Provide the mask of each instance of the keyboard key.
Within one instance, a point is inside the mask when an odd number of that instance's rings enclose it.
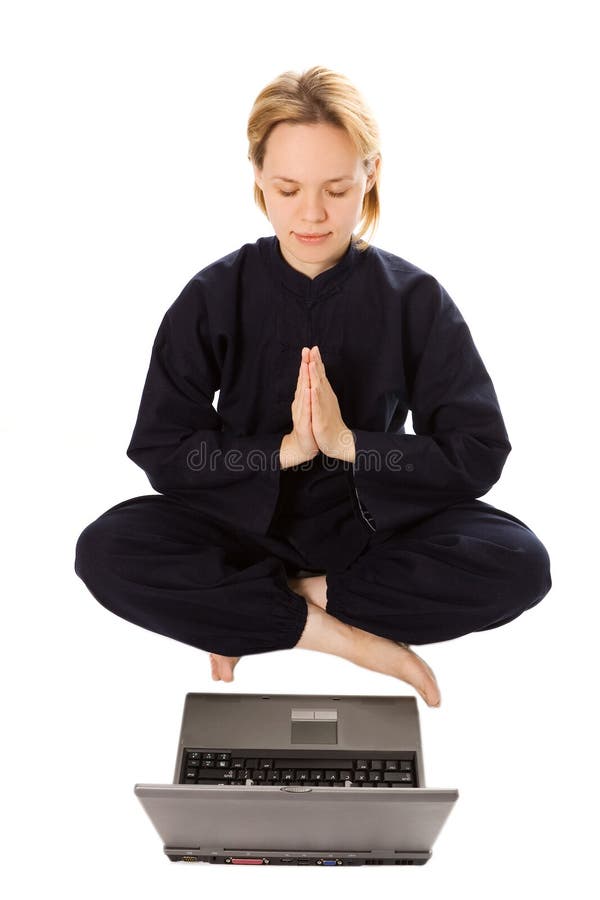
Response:
[[[208,769],[199,768],[194,770],[198,782],[208,782],[212,781],[215,782],[223,779],[227,770],[222,770],[214,768]],[[237,772],[237,770],[229,770],[232,771]]]
[[[408,783],[412,781],[410,773],[387,771],[383,773],[383,777],[385,781],[393,783]]]
[[[385,763],[385,769],[388,771],[395,771],[398,769],[398,765],[397,761],[393,760],[386,760]]]

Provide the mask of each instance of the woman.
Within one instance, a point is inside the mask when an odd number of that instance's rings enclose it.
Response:
[[[77,543],[75,570],[101,604],[129,621],[210,652],[213,679],[233,680],[233,668],[242,655],[299,647],[331,653],[412,684],[429,706],[440,706],[440,690],[432,670],[408,645],[447,640],[507,623],[539,602],[551,588],[549,556],[538,537],[519,519],[477,499],[497,481],[511,448],[494,388],[459,309],[435,277],[362,239],[378,220],[381,159],[377,127],[363,99],[347,79],[319,66],[300,75],[287,71],[258,94],[247,128],[257,201],[275,231],[205,267],[188,282],[163,317],[156,336],[128,456],[144,469],[157,493],[134,498],[112,507],[84,529]],[[404,423],[410,408],[415,434],[405,434]]]

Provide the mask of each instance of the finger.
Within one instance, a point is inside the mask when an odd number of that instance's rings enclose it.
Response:
[[[301,392],[299,404],[298,419],[297,425],[300,432],[303,432],[306,428],[307,418],[309,414],[308,411],[308,406],[307,393],[308,389],[304,387]]]
[[[317,391],[312,387],[310,393],[311,415],[311,427],[318,426],[320,415],[320,408],[319,399]]]
[[[318,364],[323,365],[323,361],[318,345],[315,345],[311,350],[311,358],[315,360]]]
[[[302,366],[304,384],[310,387],[311,382],[310,379],[310,365],[307,359],[306,361],[303,361]]]
[[[294,402],[292,409],[292,414],[293,424],[295,428],[296,428],[301,419],[302,411],[302,405],[303,389],[299,386],[297,397]]]
[[[310,376],[311,380],[311,386],[315,384],[319,383],[324,376],[321,372],[318,364],[315,360],[311,360],[309,367]]]
[[[317,345],[311,349],[311,359],[315,361],[317,373],[323,378],[327,377],[325,367],[319,349]]]
[[[301,365],[299,372],[295,390],[294,399],[297,399],[302,389],[304,377],[302,367]]]
[[[310,384],[310,379],[309,375],[308,362],[303,359],[300,364],[299,376],[298,379],[297,388],[301,391],[303,384]]]

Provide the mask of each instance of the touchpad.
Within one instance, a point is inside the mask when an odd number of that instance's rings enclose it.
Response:
[[[291,711],[291,743],[320,744],[337,744],[337,709],[300,709],[296,708]]]

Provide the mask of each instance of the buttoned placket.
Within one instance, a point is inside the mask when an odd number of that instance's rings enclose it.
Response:
[[[336,354],[341,351],[343,323],[339,301],[343,284],[350,275],[359,252],[351,243],[342,258],[333,266],[313,278],[293,268],[282,255],[278,239],[273,237],[269,248],[275,279],[280,288],[280,297],[276,298],[277,322],[276,328],[279,343],[281,379],[279,401],[289,403],[288,392],[293,373],[290,364],[291,354],[301,346],[319,346],[322,351],[323,361],[328,372]],[[356,499],[356,509],[362,521],[370,532],[376,531],[373,519],[361,502],[354,480],[355,467],[353,463],[351,472],[347,470],[349,489]],[[296,343],[288,337],[293,334],[303,335]],[[337,322],[337,342],[332,337]],[[298,369],[295,359],[292,368]],[[322,334],[324,326],[328,336]]]

